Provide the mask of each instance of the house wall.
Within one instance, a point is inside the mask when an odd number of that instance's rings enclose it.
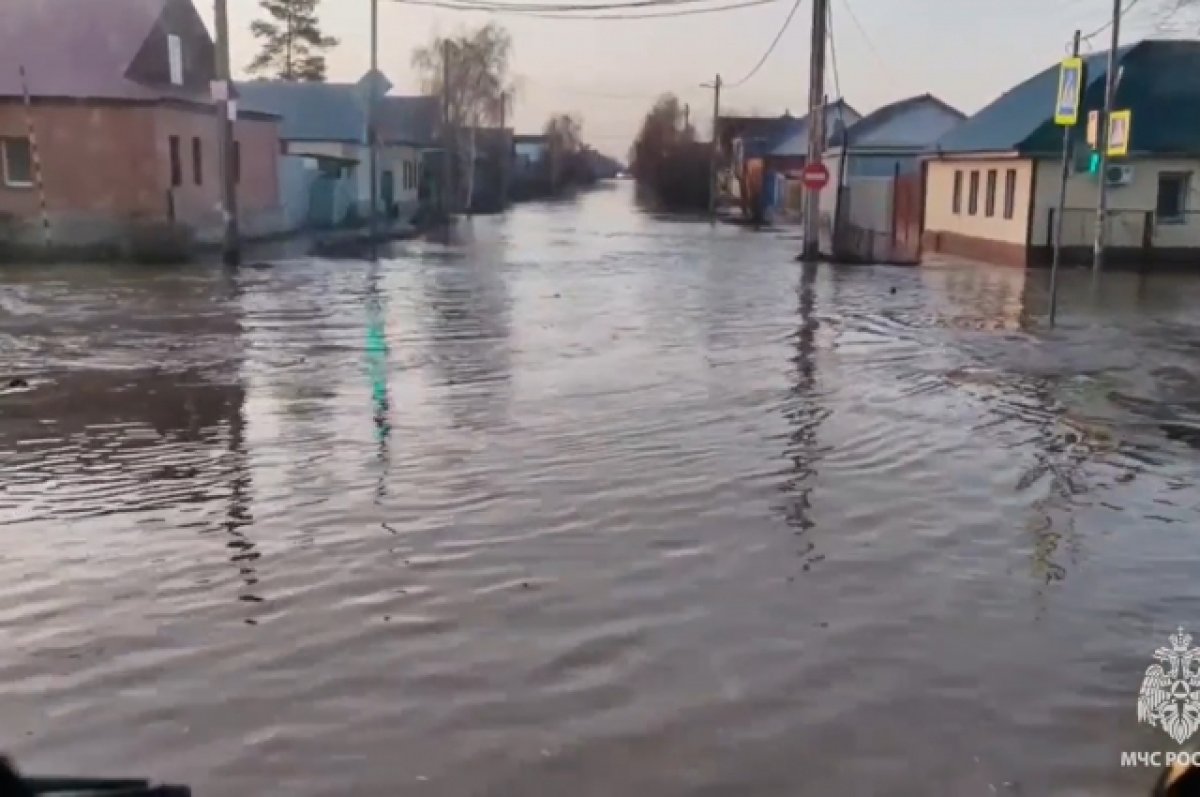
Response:
[[[394,195],[399,211],[399,219],[408,220],[418,207],[418,189],[420,178],[420,150],[414,147],[405,145],[389,145],[381,149],[379,171],[391,170],[394,176]],[[404,178],[406,162],[412,174],[411,182],[407,187]]]
[[[1021,266],[1028,265],[1029,214],[1034,190],[1035,164],[1032,160],[1013,158],[978,159],[963,158],[931,161],[927,163],[923,245],[925,251],[963,256],[968,258]],[[1004,219],[1004,191],[1005,173],[1012,168],[1017,172],[1013,219]],[[992,169],[997,170],[996,214],[990,218],[985,215],[986,203],[987,173]],[[970,176],[972,171],[979,171],[979,195],[976,215],[969,214]],[[953,211],[954,176],[956,171],[962,171],[962,202],[959,214]]]
[[[53,244],[68,246],[87,246],[121,241],[133,225],[168,221],[173,199],[177,220],[192,227],[203,240],[220,234],[220,221],[216,131],[212,116],[202,111],[130,104],[36,103],[31,110],[40,157]],[[277,138],[273,121],[240,120],[236,134],[242,146],[241,219],[249,236],[278,232]],[[0,187],[0,212],[19,219],[13,238],[41,242],[40,193],[37,187]],[[0,137],[28,138],[25,106],[13,103],[0,104]],[[183,186],[171,187],[169,135],[179,135]],[[196,187],[192,172],[191,139],[201,138],[202,182]]]
[[[1192,175],[1187,205],[1188,210],[1200,211],[1200,158],[1164,158],[1160,159],[1134,159],[1122,162],[1134,166],[1134,177],[1129,185],[1109,187],[1108,202],[1111,213],[1107,233],[1108,244],[1117,247],[1142,248],[1147,213],[1156,210],[1159,174],[1164,173],[1188,173]],[[1063,232],[1064,246],[1091,246],[1094,240],[1096,203],[1098,187],[1097,179],[1085,174],[1076,174],[1069,177]],[[1057,207],[1062,160],[1042,160],[1037,163],[1038,174],[1032,241],[1035,246],[1051,246],[1050,210]],[[1184,223],[1169,222],[1153,224],[1151,244],[1156,248],[1200,248],[1200,212],[1189,213]]]
[[[172,197],[175,219],[195,229],[201,240],[216,240],[222,231],[221,189],[217,123],[210,112],[187,108],[160,107],[154,110],[154,150],[157,155],[157,184],[162,192]],[[237,184],[239,219],[245,235],[254,237],[283,230],[279,188],[278,166],[279,150],[277,123],[270,121],[241,119],[235,125],[235,136],[240,148],[240,178]],[[171,186],[170,136],[179,136],[183,184]],[[193,168],[193,142],[196,138],[200,140],[201,164],[199,185]]]
[[[56,244],[86,246],[116,236],[124,220],[165,218],[166,194],[156,187],[157,163],[152,155],[153,115],[151,108],[125,105],[37,104],[28,112],[34,124],[53,239]],[[10,235],[16,240],[41,239],[39,187],[10,187],[0,183],[0,214],[16,218]],[[27,113],[22,103],[0,103],[0,137],[28,138]]]

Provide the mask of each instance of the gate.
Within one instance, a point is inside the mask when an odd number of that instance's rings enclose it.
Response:
[[[898,263],[915,263],[920,261],[923,204],[923,173],[919,171],[914,174],[897,175],[894,179],[892,260]]]

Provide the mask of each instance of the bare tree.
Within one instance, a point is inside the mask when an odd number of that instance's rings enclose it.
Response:
[[[564,173],[571,159],[580,153],[583,147],[582,132],[582,120],[576,115],[565,113],[553,115],[546,123],[543,132],[547,139],[547,150],[549,165],[549,175],[551,191],[557,192],[562,184]]]
[[[456,152],[455,185],[448,187],[464,206],[470,206],[475,155],[474,132],[476,128],[498,123],[501,117],[505,94],[511,91],[508,73],[512,41],[506,29],[495,23],[489,23],[480,28],[448,37],[434,36],[428,44],[415,50],[412,56],[412,64],[420,76],[423,90],[442,99],[450,140]]]

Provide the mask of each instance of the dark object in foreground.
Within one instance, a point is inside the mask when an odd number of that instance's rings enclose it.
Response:
[[[8,388],[27,388],[29,385],[26,379],[15,377],[8,381]]]
[[[157,784],[141,779],[111,779],[68,777],[22,777],[6,759],[0,758],[0,797],[35,797],[39,795],[70,795],[74,797],[192,797],[190,788],[178,785]]]
[[[1187,764],[1177,764],[1163,771],[1151,794],[1151,797],[1195,797],[1200,794],[1200,768]]]

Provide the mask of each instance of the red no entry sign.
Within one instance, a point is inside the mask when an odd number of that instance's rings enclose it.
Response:
[[[805,187],[814,190],[818,190],[823,188],[828,184],[830,176],[828,169],[821,163],[812,163],[805,166],[802,172],[801,177],[802,182]]]

